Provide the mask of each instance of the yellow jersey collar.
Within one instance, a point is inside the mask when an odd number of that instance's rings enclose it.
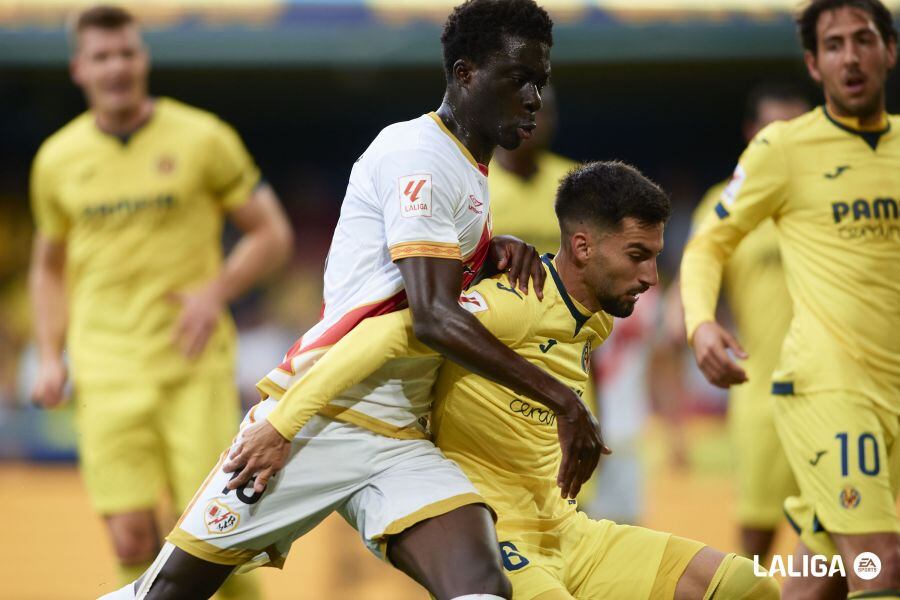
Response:
[[[589,321],[593,314],[569,295],[555,267],[554,261],[555,255],[548,253],[542,256],[542,260],[546,266],[558,290],[563,301],[569,310],[576,323],[574,335],[577,335],[585,324]]]
[[[859,125],[859,119],[855,117],[840,117],[832,114],[828,111],[827,106],[822,105],[822,110],[827,119],[835,126],[849,133],[860,136],[873,150],[875,150],[882,135],[886,134],[891,128],[887,113],[883,113],[878,124],[864,127]]]

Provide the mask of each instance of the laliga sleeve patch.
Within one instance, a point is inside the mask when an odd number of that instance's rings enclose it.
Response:
[[[721,198],[722,202],[727,206],[731,206],[734,202],[746,178],[746,174],[742,166],[738,164],[728,184],[722,193]]]
[[[430,173],[404,176],[398,179],[398,188],[401,214],[403,218],[424,217],[432,217],[432,178]]]
[[[488,310],[488,305],[480,293],[476,291],[470,291],[462,294],[459,299],[460,306],[467,311],[474,314]]]

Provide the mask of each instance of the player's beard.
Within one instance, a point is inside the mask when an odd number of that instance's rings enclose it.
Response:
[[[620,297],[609,297],[601,301],[601,306],[604,312],[618,318],[625,318],[631,315],[635,307],[635,303]]]
[[[831,95],[831,100],[838,109],[841,114],[851,115],[856,118],[863,119],[876,116],[881,113],[883,105],[883,87],[881,91],[872,95],[871,97],[867,98],[861,103],[853,105],[848,103],[837,94]]]

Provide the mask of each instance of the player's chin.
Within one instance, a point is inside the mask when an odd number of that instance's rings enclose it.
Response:
[[[635,302],[627,299],[617,299],[617,300],[603,307],[604,311],[605,312],[615,317],[621,318],[625,318],[629,316],[633,313],[635,306]]]
[[[498,143],[500,147],[506,150],[515,150],[520,146],[523,140],[519,133],[517,128],[510,131],[504,131]]]

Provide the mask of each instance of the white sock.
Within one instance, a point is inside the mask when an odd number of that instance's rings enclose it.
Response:
[[[117,590],[104,595],[98,599],[100,600],[134,600],[136,596],[134,590],[134,582],[130,582],[129,584]]]
[[[144,574],[140,586],[132,598],[139,600],[143,600],[149,592],[151,587],[157,576],[171,554],[173,553],[175,546],[169,542],[165,542],[160,552],[154,561]],[[119,600],[118,597],[113,600]]]
[[[469,595],[458,596],[450,600],[506,600],[502,597],[490,594],[467,594]]]

